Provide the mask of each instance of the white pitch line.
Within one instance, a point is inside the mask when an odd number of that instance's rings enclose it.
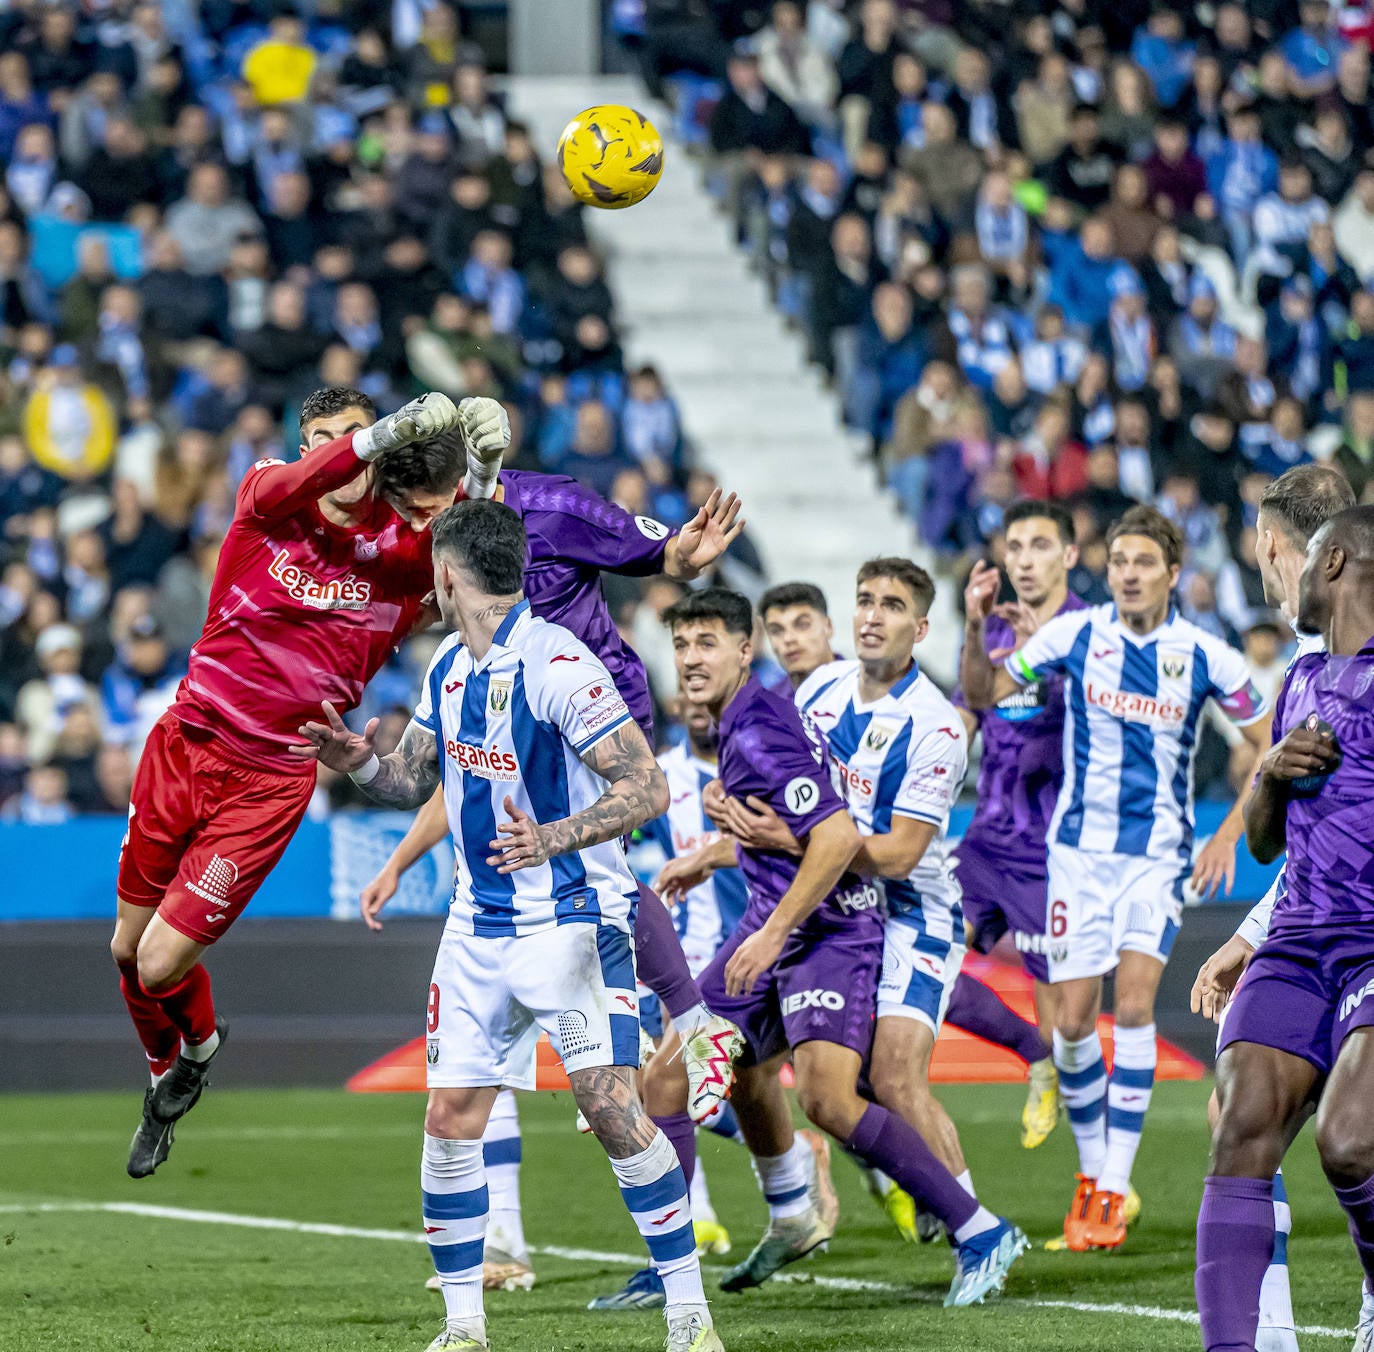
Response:
[[[406,1230],[361,1228],[335,1224],[127,1202],[60,1201],[0,1203],[0,1214],[97,1213],[129,1215],[157,1219],[337,1237],[424,1244],[423,1234]],[[1083,1313],[1129,1317],[1197,1325],[1200,1321],[1196,1312],[1133,1304],[1007,1297],[999,1303],[1031,1308],[1060,1309]],[[879,1281],[789,1272],[774,1279],[833,1290],[912,1296],[910,1288]],[[556,1246],[531,1247],[532,1253],[573,1262],[589,1262],[636,1267],[643,1267],[643,1255]],[[1346,1340],[1351,1337],[1352,1330],[1307,1324],[1295,1330],[1305,1336]]]

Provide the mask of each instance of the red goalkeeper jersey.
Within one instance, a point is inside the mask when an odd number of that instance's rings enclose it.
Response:
[[[316,763],[287,754],[287,746],[301,743],[298,726],[321,715],[321,701],[330,700],[341,712],[356,707],[365,685],[416,623],[433,584],[429,533],[417,534],[381,500],[361,524],[344,528],[331,523],[320,512],[316,500],[352,481],[366,466],[353,452],[351,433],[292,462],[261,461],[244,477],[213,580],[206,624],[190,655],[187,675],[179,687],[173,711],[184,723],[206,730],[247,763],[272,770],[313,775]]]

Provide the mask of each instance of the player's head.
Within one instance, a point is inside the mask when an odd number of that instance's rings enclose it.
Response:
[[[714,759],[717,751],[718,740],[716,723],[706,706],[687,701],[683,713],[683,721],[687,731],[689,744],[692,752],[700,757]]]
[[[428,527],[444,510],[453,505],[458,488],[466,471],[466,452],[459,433],[440,435],[428,442],[408,445],[389,452],[378,463],[377,489],[380,494],[417,534]]]
[[[1060,503],[1023,500],[1011,505],[1004,513],[1005,567],[1019,601],[1032,607],[1040,607],[1052,598],[1063,596],[1067,591],[1067,575],[1077,562],[1078,554],[1073,517]]]
[[[1313,464],[1293,467],[1271,482],[1260,496],[1257,520],[1256,556],[1267,602],[1292,617],[1298,598],[1288,594],[1291,584],[1285,580],[1301,570],[1310,541],[1327,521],[1355,504],[1355,495],[1346,477],[1328,466]]]
[[[925,637],[929,629],[928,613],[935,596],[935,585],[926,571],[908,559],[897,557],[880,557],[868,561],[859,568],[856,583],[856,598],[853,628],[856,655],[863,662],[903,668],[909,663],[913,647]]]
[[[1109,529],[1107,537],[1108,559],[1107,582],[1120,617],[1125,620],[1162,622],[1168,611],[1169,599],[1180,573],[1183,547],[1182,535],[1176,526],[1153,507],[1139,506],[1129,510]]]
[[[759,611],[767,637],[778,662],[789,677],[799,681],[833,658],[833,624],[829,617],[826,599],[821,589],[810,583],[795,582],[778,585],[765,592],[759,603]]]
[[[473,616],[483,602],[495,598],[506,600],[521,595],[527,548],[526,532],[521,517],[514,510],[491,500],[466,500],[447,509],[435,519],[432,529],[435,593],[443,620],[451,628],[462,627],[463,618]]]
[[[675,662],[681,688],[688,703],[719,711],[748,677],[752,658],[753,610],[746,596],[719,586],[691,592],[663,613],[672,636]]]
[[[1346,599],[1363,600],[1374,592],[1374,506],[1356,506],[1338,513],[1319,529],[1310,542],[1299,584],[1297,624],[1300,631],[1312,634],[1325,632],[1333,613]]]
[[[307,395],[300,408],[300,449],[303,454],[358,429],[369,426],[377,421],[377,409],[372,399],[363,391],[347,386],[325,386]]]

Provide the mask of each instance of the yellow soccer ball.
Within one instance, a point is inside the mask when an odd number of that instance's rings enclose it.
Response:
[[[656,187],[663,170],[664,146],[658,131],[643,115],[631,108],[618,105],[599,105],[583,111],[567,124],[557,144],[557,158],[565,179],[574,196],[587,205],[603,209],[622,209],[642,201]]]

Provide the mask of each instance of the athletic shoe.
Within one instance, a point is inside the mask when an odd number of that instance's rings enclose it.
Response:
[[[1091,1246],[1087,1237],[1087,1228],[1090,1223],[1092,1204],[1096,1181],[1078,1172],[1076,1176],[1076,1187],[1069,1211],[1066,1215],[1063,1235],[1064,1247],[1074,1252],[1086,1252]]]
[[[1100,1190],[1094,1190],[1084,1233],[1088,1247],[1100,1249],[1118,1249],[1126,1238],[1127,1224],[1124,1216],[1125,1194]]]
[[[150,1086],[145,1092],[141,1121],[132,1138],[126,1171],[133,1178],[143,1178],[152,1175],[160,1164],[167,1158],[173,1139],[173,1123],[159,1118],[153,1111],[154,1088]]]
[[[1058,1123],[1062,1109],[1057,1071],[1052,1058],[1048,1056],[1030,1066],[1027,1100],[1022,1112],[1021,1146],[1026,1149],[1034,1149],[1043,1144]]]
[[[576,1115],[575,1124],[576,1129],[579,1133],[584,1135],[592,1133],[592,1129],[590,1124],[581,1110],[579,1109]]]
[[[500,1291],[531,1290],[536,1280],[534,1272],[527,1258],[523,1259],[489,1243],[484,1248],[483,1275],[483,1291]]]
[[[448,1326],[430,1343],[425,1352],[487,1352],[488,1346],[483,1323],[464,1328],[452,1328]]]
[[[1122,1215],[1128,1229],[1134,1226],[1140,1215],[1142,1207],[1141,1199],[1134,1187],[1129,1187],[1122,1208]],[[1068,1226],[1066,1221],[1066,1232],[1047,1241],[1043,1247],[1046,1252],[1061,1252],[1068,1251],[1073,1247],[1068,1240]],[[1079,1193],[1075,1193],[1075,1206],[1071,1211],[1080,1206]],[[1083,1252],[1086,1248],[1080,1247],[1076,1251]]]
[[[599,1296],[590,1301],[587,1308],[594,1311],[616,1311],[642,1309],[662,1309],[667,1302],[662,1280],[652,1268],[645,1268],[634,1273],[620,1290],[604,1296]]]
[[[668,1332],[663,1352],[725,1352],[724,1345],[714,1331],[709,1315],[698,1309],[670,1317],[668,1324]]]
[[[917,1218],[919,1214],[914,1200],[894,1182],[879,1171],[859,1162],[860,1172],[869,1194],[897,1229],[903,1240],[909,1243],[915,1243],[918,1237]]]
[[[744,1039],[738,1028],[728,1020],[714,1016],[694,1031],[683,1043],[683,1057],[689,1084],[688,1112],[694,1122],[699,1125],[709,1120],[729,1097],[735,1076],[733,1062],[744,1048]]]
[[[1363,1286],[1361,1308],[1352,1352],[1374,1352],[1374,1294],[1367,1280]]]
[[[833,1236],[839,1217],[839,1203],[830,1168],[830,1146],[828,1138],[819,1132],[806,1128],[798,1133],[811,1150],[813,1157],[813,1177],[809,1187],[811,1204],[816,1210],[827,1232],[826,1238]]]
[[[729,1254],[732,1247],[730,1235],[727,1229],[715,1216],[693,1220],[693,1228],[698,1256]]]
[[[219,1042],[214,1052],[206,1060],[196,1061],[180,1053],[170,1071],[162,1078],[154,1089],[151,1104],[153,1113],[164,1122],[176,1122],[192,1109],[209,1083],[210,1068],[221,1052],[227,1039],[228,1027],[226,1019],[220,1018],[215,1021]]]
[[[1133,1186],[1128,1186],[1122,1210],[1123,1218],[1128,1229],[1134,1226],[1138,1220],[1141,1213],[1142,1205],[1140,1196]]]
[[[914,1221],[916,1235],[921,1244],[928,1244],[939,1238],[945,1231],[944,1225],[938,1216],[913,1201]]]
[[[1005,1219],[1000,1219],[997,1227],[974,1237],[956,1248],[956,1269],[949,1291],[944,1300],[945,1307],[961,1307],[982,1303],[987,1295],[1000,1293],[1012,1264],[1031,1246],[1021,1229]]]
[[[833,1234],[833,1228],[827,1228],[818,1210],[814,1206],[798,1216],[770,1221],[765,1233],[746,1259],[727,1273],[721,1280],[720,1289],[729,1292],[738,1292],[760,1285],[775,1273],[827,1243]]]

